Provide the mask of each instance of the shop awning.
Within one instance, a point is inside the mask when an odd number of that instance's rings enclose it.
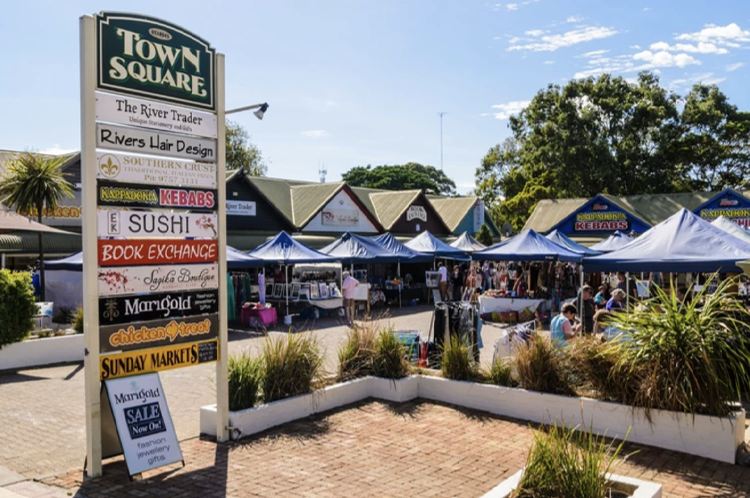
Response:
[[[32,232],[24,231],[4,234],[0,234],[0,253],[7,253],[16,256],[38,256],[39,252],[38,233]],[[45,255],[67,255],[76,252],[81,251],[82,247],[80,234],[45,233],[43,239]]]
[[[581,262],[584,256],[569,250],[549,240],[530,228],[509,239],[487,249],[473,253],[472,258],[479,261],[485,260],[500,261],[552,261]]]

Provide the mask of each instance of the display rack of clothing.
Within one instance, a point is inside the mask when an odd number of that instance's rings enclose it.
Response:
[[[231,295],[228,301],[228,319],[233,320],[240,316],[242,305],[251,299],[251,288],[253,280],[250,274],[246,272],[231,272],[228,274],[229,292]]]

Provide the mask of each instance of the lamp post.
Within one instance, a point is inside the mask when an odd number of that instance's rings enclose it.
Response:
[[[241,112],[249,110],[257,109],[253,114],[260,120],[262,120],[265,113],[269,109],[269,104],[265,103],[257,104],[238,108],[225,111],[225,114],[229,114]]]

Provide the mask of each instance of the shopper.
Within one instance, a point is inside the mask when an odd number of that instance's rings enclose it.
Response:
[[[461,291],[462,287],[460,267],[457,263],[456,265],[454,265],[450,280],[452,285],[452,293],[451,297],[453,301],[461,301]]]
[[[605,308],[608,300],[610,299],[609,293],[609,289],[606,283],[599,286],[599,291],[596,295],[594,299],[595,305],[597,310],[601,310]]]
[[[624,302],[626,298],[626,293],[622,290],[618,288],[613,291],[611,299],[607,303],[605,307],[607,312],[622,311],[624,308]]]
[[[558,346],[563,347],[567,345],[569,341],[573,340],[576,336],[575,327],[577,310],[574,304],[567,303],[562,306],[561,313],[553,318],[551,322],[551,340]]]
[[[344,271],[342,275],[343,278],[342,287],[343,298],[346,317],[348,324],[352,325],[356,316],[355,302],[354,300],[356,287],[360,284],[358,281],[352,277],[348,271]]]
[[[595,305],[593,297],[593,290],[589,285],[585,285],[582,289],[582,299],[583,303],[582,310],[582,317],[583,327],[586,333],[592,333],[594,330],[594,325]]]
[[[439,282],[439,288],[442,300],[448,300],[449,298],[447,291],[448,277],[448,272],[446,268],[443,263],[438,263],[438,272],[440,277]]]

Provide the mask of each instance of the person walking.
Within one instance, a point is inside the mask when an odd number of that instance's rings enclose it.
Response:
[[[446,268],[443,263],[438,263],[439,283],[439,288],[442,300],[448,300],[447,286],[448,282],[448,272]]]
[[[346,316],[349,325],[353,325],[356,314],[355,303],[354,299],[355,295],[355,290],[359,283],[357,280],[352,277],[348,271],[344,271],[342,275],[343,279],[342,286],[343,299]]]

